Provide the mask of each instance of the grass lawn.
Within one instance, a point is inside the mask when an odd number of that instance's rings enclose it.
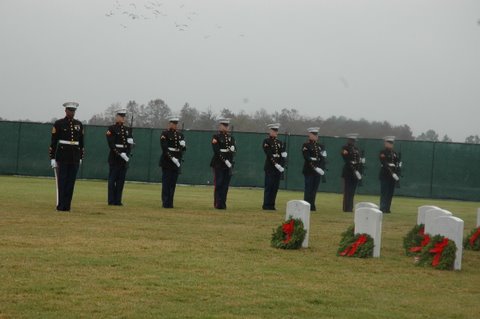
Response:
[[[106,206],[106,181],[78,181],[71,213],[59,213],[54,210],[55,192],[53,179],[10,177],[0,177],[0,318],[307,318],[478,318],[480,311],[480,252],[465,251],[462,271],[441,271],[413,266],[413,258],[404,256],[401,237],[416,223],[416,207],[430,203],[450,210],[465,221],[466,233],[475,226],[476,210],[480,203],[406,198],[394,198],[393,214],[384,216],[382,258],[368,260],[335,257],[340,235],[353,221],[353,214],[341,213],[341,195],[318,193],[317,210],[311,217],[310,248],[296,251],[277,250],[270,247],[271,232],[284,218],[286,202],[291,199],[302,199],[302,192],[279,191],[277,213],[265,213],[260,209],[264,191],[260,189],[230,189],[227,212],[212,210],[212,187],[179,186],[174,210],[161,209],[160,185],[126,183],[123,208]],[[358,196],[356,200],[379,201],[373,196]]]

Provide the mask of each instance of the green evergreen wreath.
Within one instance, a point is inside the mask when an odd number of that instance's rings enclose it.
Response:
[[[464,242],[464,248],[469,250],[480,251],[480,227],[478,227],[473,229],[465,239]]]
[[[413,256],[418,254],[419,253],[411,252],[410,249],[412,248],[421,246],[421,244],[424,238],[424,224],[419,224],[421,225],[415,225],[406,235],[403,239],[403,246],[405,250],[405,254],[408,256]]]
[[[434,235],[430,240],[429,244],[426,245],[422,250],[419,257],[418,266],[431,266],[437,269],[442,270],[453,270],[456,254],[457,249],[455,243],[451,240],[443,236],[439,235]],[[443,249],[441,252],[437,252],[431,251],[437,249],[440,245],[441,247],[443,242]]]
[[[299,249],[301,246],[305,238],[306,232],[304,225],[301,219],[295,219],[291,217],[287,221],[282,223],[278,228],[273,230],[271,242],[271,246],[275,248],[288,249]]]
[[[355,257],[362,258],[367,258],[373,256],[374,244],[373,238],[367,234],[354,234],[354,225],[350,225],[346,231],[342,233],[342,238],[340,242],[339,247],[337,251],[337,256]]]

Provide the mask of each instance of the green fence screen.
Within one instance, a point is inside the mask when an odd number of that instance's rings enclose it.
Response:
[[[448,198],[465,200],[480,201],[480,145],[410,141],[397,141],[396,150],[402,152],[403,168],[403,175],[400,188],[395,191],[398,195],[431,198]],[[0,174],[39,176],[54,176],[49,166],[48,151],[50,140],[51,124],[0,121],[0,148]],[[263,176],[264,155],[262,149],[262,142],[266,135],[259,133],[247,133],[235,132],[237,147],[235,174],[232,180],[232,186],[255,187],[263,187]],[[133,133],[136,144],[127,175],[128,180],[148,182],[160,182],[161,171],[158,165],[161,152],[160,147],[160,129],[134,128]],[[212,154],[211,141],[213,132],[186,130],[184,134],[188,145],[178,183],[210,185],[213,180],[209,165]],[[85,126],[85,157],[79,173],[79,178],[92,179],[106,179],[108,174],[108,149],[105,136],[106,127],[98,126]],[[320,140],[326,147],[328,155],[328,168],[326,182],[320,185],[320,192],[342,192],[342,181],[340,177],[343,161],[340,154],[341,147],[345,142],[345,138],[321,137]],[[303,185],[301,145],[306,141],[306,136],[279,136],[286,141],[289,155],[288,169],[280,188],[294,190],[303,190]],[[357,191],[362,194],[379,194],[378,172],[380,167],[378,155],[383,146],[383,141],[375,139],[359,139],[358,146],[365,151],[367,169],[363,184]]]

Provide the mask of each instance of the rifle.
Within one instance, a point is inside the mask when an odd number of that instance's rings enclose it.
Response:
[[[326,166],[327,166],[328,162],[327,163],[327,159],[326,155],[325,158],[322,154],[324,151],[326,154],[326,150],[322,150],[321,154],[320,155],[321,159],[319,167],[325,172],[325,174],[321,176],[321,181],[322,183],[326,183],[326,175],[327,170],[328,170]]]
[[[360,150],[360,161],[358,164],[358,171],[362,177],[366,176],[366,172],[365,174],[366,168],[365,152],[364,150]],[[363,178],[359,180],[358,186],[363,186]]]
[[[281,173],[281,180],[287,179],[286,178],[287,174],[285,174],[286,171],[288,167],[288,153],[286,158],[282,157],[281,158],[281,164],[284,168],[285,169],[284,172]],[[286,152],[287,148],[287,140],[289,135],[287,130],[285,130],[284,136],[283,149],[281,153]]]
[[[133,139],[133,126],[134,116],[133,107],[132,110],[132,115],[130,121],[130,132]],[[133,149],[135,145],[135,143],[131,144],[130,148],[130,152],[129,156],[132,157],[133,155]]]
[[[232,176],[233,176],[234,172],[233,173],[234,161],[234,156],[232,153],[232,167],[231,167],[227,170],[229,170],[229,175]],[[232,124],[230,132],[231,138],[233,138],[234,127]],[[235,144],[235,153],[237,150],[237,148]]]
[[[396,164],[396,170],[397,174],[399,177],[403,177],[402,170],[402,160],[401,143],[400,145],[400,149],[398,155],[398,160]],[[400,188],[400,180],[396,181],[396,187],[399,188]]]

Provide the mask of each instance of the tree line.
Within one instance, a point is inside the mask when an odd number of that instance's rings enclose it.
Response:
[[[215,112],[210,109],[200,110],[187,103],[178,111],[174,112],[162,99],[154,99],[145,104],[139,104],[135,101],[130,101],[123,107],[127,109],[127,123],[133,127],[160,128],[166,126],[168,116],[174,114],[180,116],[181,127],[186,130],[215,130],[217,126],[216,120],[220,117],[232,118],[232,127],[233,131],[250,132],[265,132],[267,124],[277,122],[281,123],[281,132],[292,134],[305,134],[307,127],[318,126],[322,129],[320,135],[329,136],[342,136],[348,133],[355,132],[366,138],[380,138],[386,135],[395,135],[398,139],[407,140],[415,140],[411,128],[407,125],[396,126],[386,121],[369,121],[365,119],[357,120],[350,119],[343,116],[333,116],[325,119],[319,116],[311,117],[302,115],[295,108],[284,108],[279,111],[270,112],[264,109],[260,109],[252,113],[242,111],[236,112],[226,107],[219,112]],[[105,109],[102,113],[94,115],[88,120],[88,124],[97,125],[108,125],[112,123],[116,110],[122,108],[122,104],[114,103]]]

